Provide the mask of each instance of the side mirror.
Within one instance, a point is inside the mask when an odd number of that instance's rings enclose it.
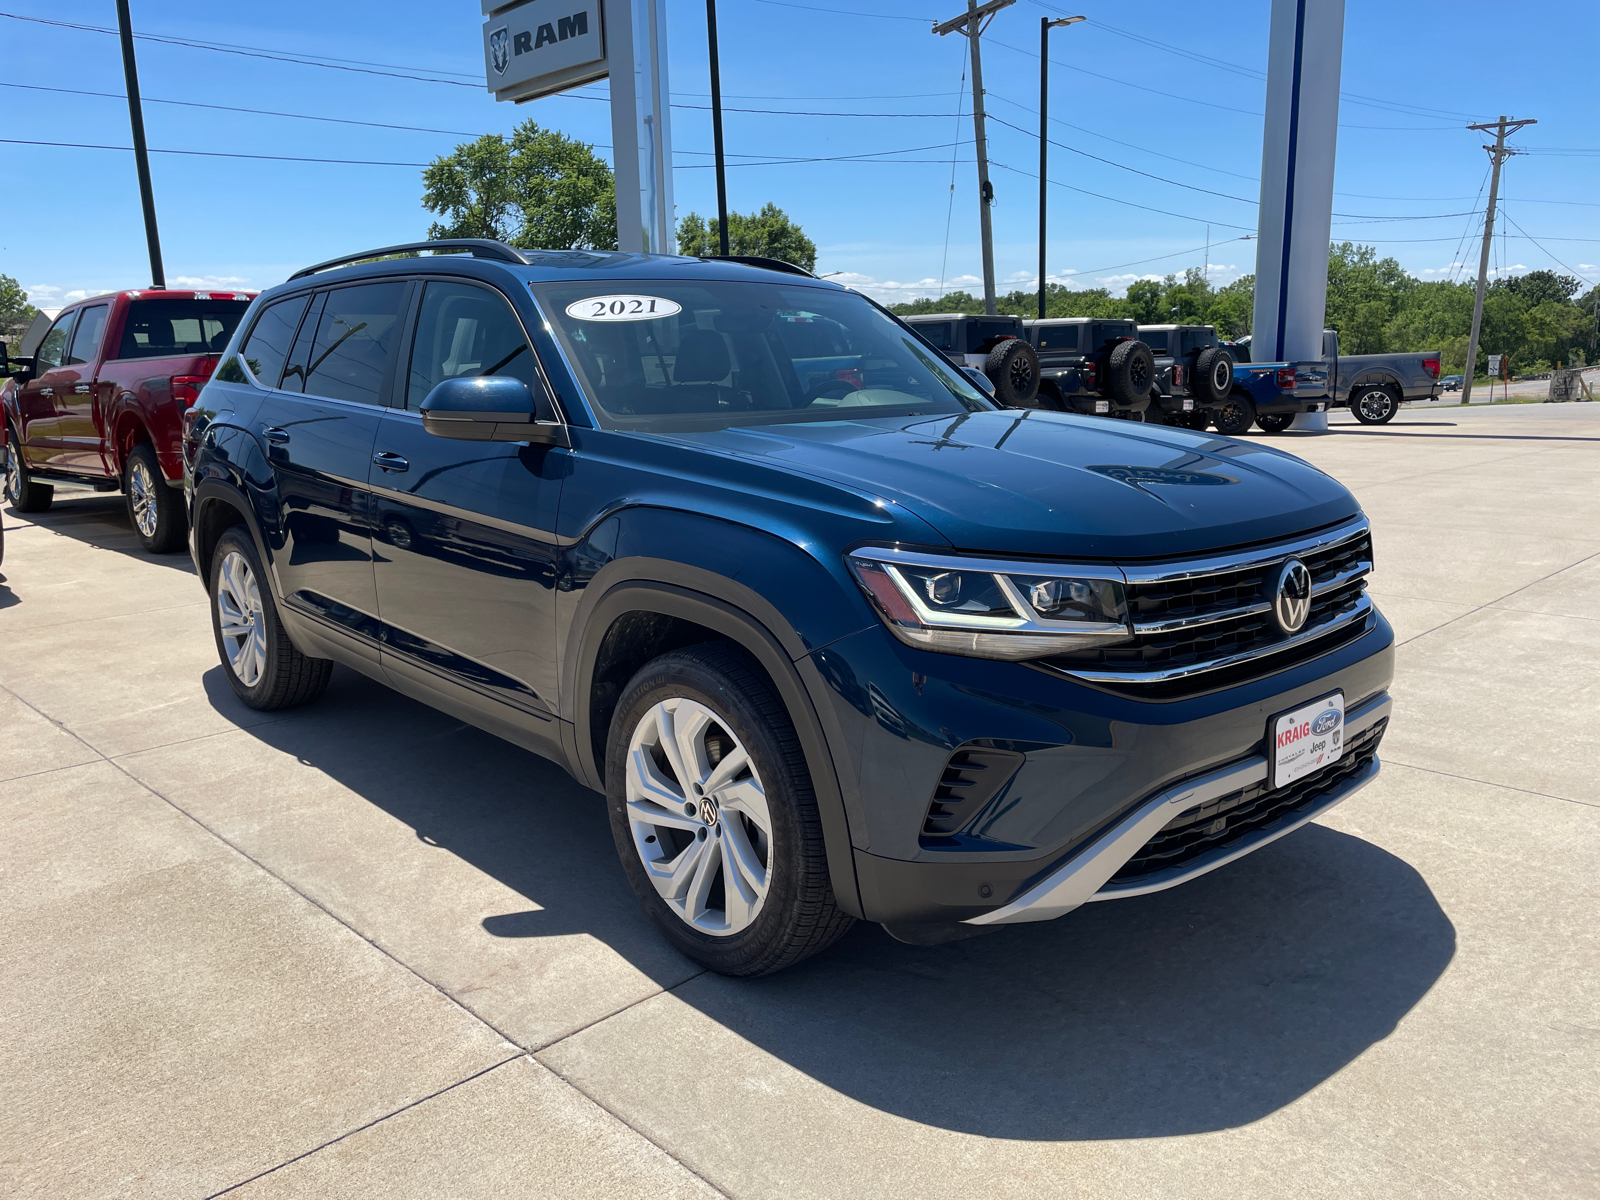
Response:
[[[961,369],[964,375],[985,395],[993,399],[995,392],[995,385],[981,369],[963,365]]]
[[[570,446],[566,428],[562,423],[538,420],[534,393],[520,380],[509,377],[464,376],[445,380],[430,391],[419,409],[424,427],[432,435],[459,440],[520,442],[547,445]]]

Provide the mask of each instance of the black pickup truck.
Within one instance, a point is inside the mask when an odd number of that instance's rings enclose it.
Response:
[[[1140,340],[1133,320],[1073,317],[1023,321],[1027,337],[1037,352],[1040,365],[1040,406],[1057,410],[1143,420],[1150,405],[1157,369],[1149,347]]]

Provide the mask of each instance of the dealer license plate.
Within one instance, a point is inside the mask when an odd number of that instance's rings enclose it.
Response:
[[[1095,402],[1095,410],[1096,414],[1102,414],[1109,413],[1110,406],[1108,401],[1101,400]]]
[[[1276,717],[1268,728],[1272,755],[1273,771],[1271,786],[1274,791],[1341,759],[1344,746],[1344,697],[1341,691]]]
[[[1186,412],[1194,411],[1195,403],[1192,398],[1185,398],[1182,402],[1182,410]]]

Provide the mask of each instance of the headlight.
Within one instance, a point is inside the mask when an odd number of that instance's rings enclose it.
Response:
[[[1131,640],[1122,575],[1113,568],[1086,569],[1036,564],[1013,564],[868,548],[847,555],[848,565],[891,631],[906,644],[923,649],[994,659],[1018,661]]]

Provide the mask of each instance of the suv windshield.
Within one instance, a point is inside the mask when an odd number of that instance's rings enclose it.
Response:
[[[604,426],[638,430],[703,430],[745,425],[961,413],[992,407],[969,382],[914,336],[859,295],[830,288],[763,283],[630,281],[633,289],[623,294],[613,282],[532,285]]]
[[[249,300],[230,301],[185,299],[135,300],[130,305],[117,358],[124,359],[219,354],[225,349],[237,325],[249,306]]]

